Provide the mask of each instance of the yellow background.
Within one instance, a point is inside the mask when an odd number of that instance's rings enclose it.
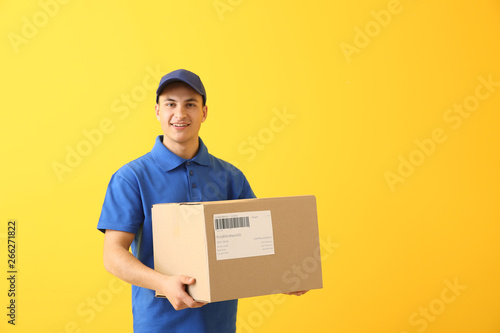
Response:
[[[208,92],[209,115],[200,133],[211,153],[241,167],[259,197],[313,194],[317,196],[321,239],[330,246],[323,250],[324,288],[300,297],[279,298],[261,297],[240,300],[240,332],[423,332],[500,333],[500,209],[500,129],[500,47],[500,2],[496,0],[463,1],[395,0],[273,2],[260,0],[150,1],[13,0],[0,2],[1,114],[0,266],[3,277],[7,270],[7,221],[17,219],[17,326],[7,325],[8,285],[5,276],[0,284],[1,332],[131,332],[130,290],[103,270],[101,258],[103,236],[95,228],[110,175],[127,162],[149,151],[161,129],[154,115],[154,88],[160,75],[178,68],[189,69],[201,75]],[[54,165],[66,165],[68,150],[79,148],[87,154],[62,173],[54,172]],[[451,122],[449,109],[465,102],[472,111]],[[106,132],[90,146],[84,133],[95,133],[104,120]],[[430,144],[435,128],[441,133],[440,143]],[[488,89],[480,79],[492,81]],[[277,113],[289,117],[278,122]]]

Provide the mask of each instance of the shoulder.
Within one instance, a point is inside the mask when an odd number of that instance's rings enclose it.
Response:
[[[212,161],[212,170],[210,175],[212,179],[216,181],[220,184],[225,184],[229,192],[228,199],[233,199],[254,198],[255,196],[248,181],[246,177],[240,169],[234,165],[224,160],[215,157],[211,155]]]
[[[222,159],[216,157],[212,155],[209,155],[211,160],[211,165],[213,166],[214,170],[224,172],[229,174],[230,175],[239,176],[243,176],[244,178],[243,172],[238,168],[232,164]]]
[[[114,173],[113,178],[119,178],[124,180],[130,183],[134,183],[138,181],[146,175],[151,173],[151,169],[156,168],[154,159],[151,157],[151,153],[148,153],[140,157],[127,163],[121,167]]]

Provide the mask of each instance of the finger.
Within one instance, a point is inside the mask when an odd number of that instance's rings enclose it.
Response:
[[[192,277],[186,276],[180,276],[180,279],[183,284],[185,284],[190,285],[195,283],[196,281],[196,279]]]
[[[203,306],[207,304],[208,303],[200,302],[195,301],[193,306],[191,307],[194,308],[198,308]]]
[[[204,306],[206,303],[194,301],[190,296],[188,300],[187,298],[185,301],[186,306],[190,308],[198,308]]]
[[[187,308],[187,305],[180,300],[178,298],[177,300],[173,300],[171,301],[171,305],[172,305],[174,309],[178,311]]]
[[[180,310],[188,308],[198,308],[206,304],[207,303],[198,302],[194,301],[188,294],[187,298],[180,297],[176,299],[175,303],[171,303],[175,310]]]
[[[184,304],[184,307],[194,308],[198,308],[206,304],[207,303],[196,301],[186,292],[184,291],[178,294],[178,300]]]
[[[286,293],[284,294],[289,295],[300,296],[308,292],[310,290],[306,290],[302,291],[298,291]]]

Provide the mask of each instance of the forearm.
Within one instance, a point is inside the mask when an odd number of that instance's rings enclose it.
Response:
[[[148,267],[138,260],[133,254],[121,247],[110,247],[112,248],[107,248],[104,254],[104,265],[107,271],[128,283],[141,287],[153,290],[161,289],[161,283],[167,276]]]
[[[174,308],[178,310],[188,307],[194,308],[202,306],[205,304],[193,300],[185,291],[185,285],[195,283],[195,278],[182,275],[170,276],[158,272],[145,265],[132,254],[129,252],[129,248],[134,238],[134,234],[125,232],[110,230],[106,230],[104,245],[104,265],[107,271],[128,283],[141,287],[157,291],[161,294],[166,296]]]

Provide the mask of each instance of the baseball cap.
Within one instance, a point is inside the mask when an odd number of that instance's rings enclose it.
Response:
[[[162,77],[159,84],[158,88],[156,92],[156,102],[158,103],[159,96],[162,92],[165,87],[170,83],[174,82],[179,81],[186,83],[198,93],[202,96],[204,105],[206,102],[206,94],[205,89],[201,80],[199,76],[192,72],[184,69],[178,69],[167,74]]]

